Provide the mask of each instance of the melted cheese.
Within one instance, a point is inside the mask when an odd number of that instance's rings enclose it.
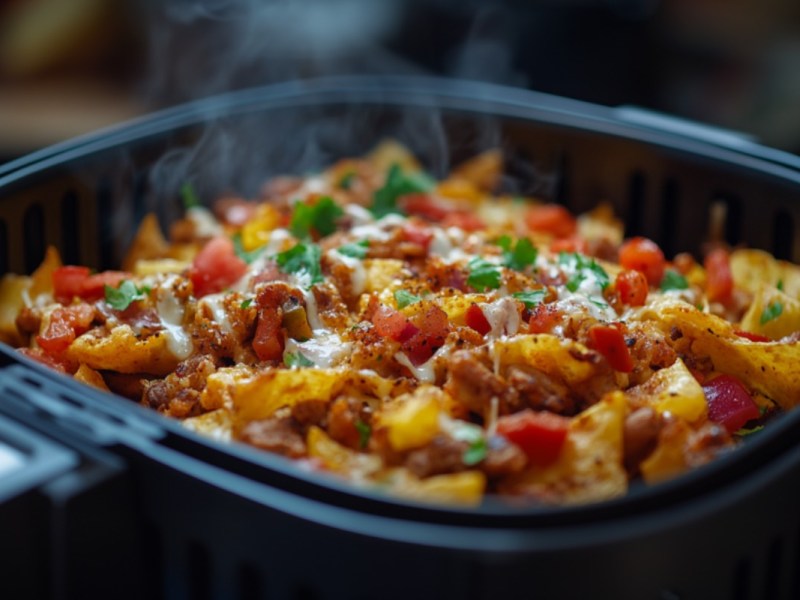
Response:
[[[425,383],[435,383],[434,356],[426,362],[418,366],[414,366],[404,352],[397,352],[394,356],[395,360],[400,364],[408,368],[416,379]]]
[[[304,342],[299,342],[292,339],[287,340],[285,352],[292,353],[299,352],[318,367],[325,368],[334,367],[346,360],[352,350],[352,343],[342,341],[338,334],[331,332],[324,332]]]

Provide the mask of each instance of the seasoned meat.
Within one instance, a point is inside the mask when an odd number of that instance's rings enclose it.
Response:
[[[545,410],[564,415],[572,415],[576,413],[577,403],[572,393],[567,386],[544,373],[531,367],[514,366],[508,369],[507,381],[517,392],[520,401],[518,407],[514,407],[515,411],[525,408],[530,408],[536,410]]]
[[[443,435],[438,435],[428,445],[423,448],[410,452],[404,465],[419,477],[426,477],[444,473],[461,471],[468,468],[463,459],[464,453],[469,447],[468,442],[456,440]]]
[[[662,426],[661,418],[651,407],[643,407],[635,410],[625,418],[623,433],[624,462],[627,470],[632,473],[638,472],[638,466],[655,448],[658,441],[658,436]]]
[[[142,401],[143,405],[148,406],[175,418],[184,418],[201,414],[203,410],[200,401],[200,394],[205,387],[207,378],[216,370],[217,365],[213,358],[208,356],[194,356],[179,364],[175,371],[163,379],[146,383]]]
[[[497,397],[501,402],[501,412],[508,412],[508,405],[515,406],[518,401],[514,390],[507,385],[500,377],[496,375],[478,359],[475,353],[468,351],[456,351],[448,361],[448,377],[444,387],[447,392],[474,412],[482,415],[489,409],[492,397]]]

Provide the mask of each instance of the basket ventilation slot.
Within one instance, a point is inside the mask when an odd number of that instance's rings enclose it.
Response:
[[[260,574],[257,568],[252,565],[244,565],[240,568],[239,575],[239,596],[240,600],[258,600],[264,597],[264,591]]]
[[[189,597],[193,600],[211,600],[212,566],[208,551],[204,545],[196,541],[189,544],[187,551],[187,579],[189,587]]]
[[[678,185],[675,180],[670,179],[666,181],[662,189],[662,193],[661,212],[659,222],[659,239],[663,250],[666,255],[671,257],[675,254],[676,250],[674,242],[676,237],[677,229],[677,224],[681,222],[680,218],[679,189]]]
[[[73,191],[69,191],[62,196],[61,217],[61,228],[62,244],[61,248],[62,258],[65,264],[81,264],[80,245],[80,221],[78,195]]]
[[[45,242],[44,214],[41,205],[37,204],[32,204],[25,212],[23,220],[24,250],[25,268],[27,272],[33,272],[43,260],[46,243]]]
[[[642,171],[635,171],[630,178],[628,188],[628,204],[626,213],[625,226],[626,235],[628,236],[641,234],[643,223],[643,210],[645,202],[646,178]]]
[[[772,251],[775,257],[779,259],[790,260],[793,258],[794,242],[794,219],[787,211],[780,211],[775,214],[773,224],[773,246]]]

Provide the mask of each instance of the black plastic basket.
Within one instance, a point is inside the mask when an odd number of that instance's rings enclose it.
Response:
[[[98,511],[86,532],[105,540],[112,524],[131,535],[99,556],[124,561],[128,574],[116,575],[120,591],[134,597],[193,598],[497,598],[520,591],[535,597],[696,599],[800,598],[800,413],[788,413],[735,452],[675,480],[652,487],[636,487],[624,498],[585,507],[536,508],[488,502],[474,510],[415,504],[302,471],[285,459],[238,444],[220,445],[128,401],[89,389],[40,367],[2,345],[0,349],[0,411],[85,454],[95,452],[114,463],[113,494],[97,483],[96,498],[115,497],[119,508],[114,514]],[[102,268],[117,266],[140,218],[154,210],[166,224],[179,214],[178,186],[190,180],[205,200],[228,189],[250,194],[269,174],[313,171],[338,158],[363,152],[388,135],[407,143],[435,174],[485,148],[501,146],[509,158],[508,190],[537,194],[581,212],[601,200],[611,202],[631,232],[656,239],[668,254],[685,249],[697,251],[707,235],[712,212],[725,214],[722,234],[728,241],[763,248],[782,258],[800,259],[800,239],[793,226],[800,218],[800,161],[737,136],[629,109],[610,109],[498,86],[422,78],[336,78],[278,85],[196,102],[96,135],[57,146],[0,168],[0,272],[30,272],[41,260],[48,243],[58,247],[66,261]],[[110,571],[90,560],[79,566],[105,582]],[[91,597],[86,588],[66,586],[66,597]],[[79,568],[66,560],[64,582]],[[79,470],[89,492],[95,489],[94,481]],[[70,555],[70,546],[52,550]]]

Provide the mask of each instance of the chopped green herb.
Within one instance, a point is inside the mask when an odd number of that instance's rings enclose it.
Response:
[[[542,302],[545,296],[546,292],[543,288],[539,290],[529,290],[513,293],[512,296],[517,299],[523,302],[527,308],[532,308]]]
[[[241,310],[242,309],[247,309],[252,304],[253,300],[252,298],[248,298],[248,299],[243,300],[240,305]]]
[[[404,174],[399,165],[395,164],[389,170],[384,186],[374,193],[372,211],[376,218],[380,218],[388,214],[402,212],[397,205],[398,198],[408,194],[428,192],[434,187],[435,182],[425,172]]]
[[[338,183],[338,186],[340,189],[349,190],[356,175],[355,171],[348,171],[341,177]]]
[[[763,325],[777,318],[782,314],[783,310],[783,306],[781,302],[777,301],[772,301],[762,312],[760,318],[760,324]]]
[[[289,228],[294,236],[301,239],[307,238],[310,234],[312,229],[324,237],[336,231],[336,220],[344,214],[344,210],[329,197],[325,196],[319,199],[315,204],[311,205],[299,201],[295,206]]]
[[[321,251],[320,247],[314,244],[307,244],[299,243],[287,251],[279,253],[276,257],[276,261],[279,267],[286,273],[299,274],[306,274],[310,276],[310,285],[322,282],[323,280],[320,263]]]
[[[480,438],[473,440],[470,445],[464,452],[462,456],[462,460],[465,465],[470,466],[476,465],[484,460],[488,453],[488,446],[485,437],[480,437]]]
[[[664,274],[660,287],[661,291],[680,290],[688,289],[689,286],[686,278],[676,271],[672,269],[667,269]]]
[[[300,352],[292,353],[288,352],[284,354],[284,364],[288,367],[311,367],[315,364],[307,358]]]
[[[181,186],[180,192],[183,205],[185,210],[196,207],[200,207],[201,203],[191,184],[188,181]]]
[[[758,425],[751,428],[742,428],[735,432],[735,435],[742,437],[751,435],[760,431],[765,427],[762,425]]]
[[[354,258],[362,259],[366,257],[367,252],[369,245],[369,240],[364,240],[346,244],[338,248],[338,252],[343,255]]]
[[[143,300],[146,296],[144,289],[138,288],[132,281],[123,280],[117,289],[107,285],[104,287],[105,293],[105,299],[107,304],[116,310],[126,310],[134,301]]]
[[[421,301],[422,297],[413,294],[405,290],[400,289],[394,292],[394,297],[397,303],[398,308],[402,309],[410,305]]]
[[[576,292],[582,283],[592,274],[602,291],[610,284],[609,276],[601,266],[597,264],[594,258],[590,258],[579,253],[574,253],[560,252],[558,262],[564,266],[573,266],[575,270],[574,274],[568,281],[566,285],[567,289],[572,292]]]
[[[496,289],[500,287],[501,279],[501,271],[497,266],[479,257],[475,257],[469,261],[468,266],[470,273],[467,280],[467,284],[479,292],[482,292],[488,289]]]
[[[261,247],[250,251],[245,250],[243,245],[241,233],[236,233],[231,238],[234,246],[234,250],[237,256],[242,259],[245,263],[250,264],[256,260],[264,251],[265,247]]]
[[[591,297],[587,298],[589,302],[598,307],[598,308],[605,309],[609,307],[608,303],[598,298],[594,298]]]
[[[500,247],[504,249],[503,256],[503,264],[508,267],[518,271],[522,271],[527,267],[534,264],[538,255],[538,251],[528,238],[522,238],[512,247],[510,236],[504,235],[497,242]]]
[[[784,291],[784,284],[783,279],[779,279],[776,285],[777,289],[780,291]]]
[[[359,449],[365,449],[368,443],[371,436],[371,429],[370,425],[360,420],[356,420],[355,426],[358,432],[359,436]]]

